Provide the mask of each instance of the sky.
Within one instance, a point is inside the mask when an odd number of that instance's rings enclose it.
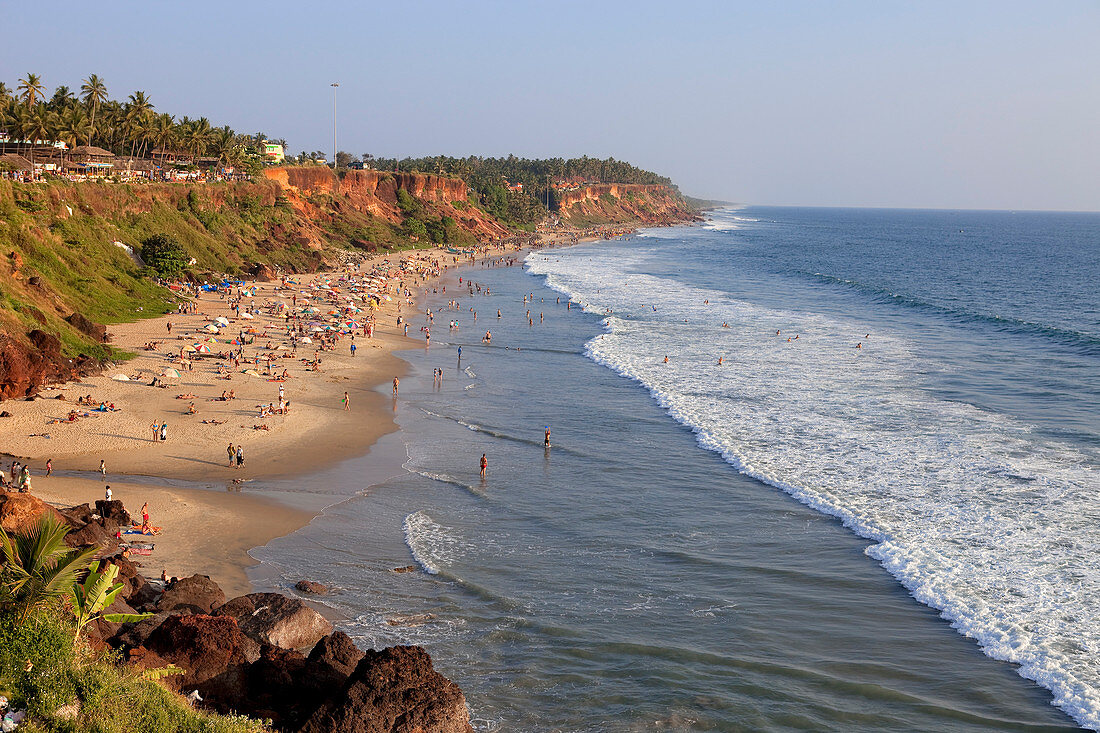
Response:
[[[753,204],[938,208],[1100,210],[1100,0],[1037,2],[861,2],[527,1],[434,0],[315,2],[224,0],[180,3],[116,0],[99,3],[0,0],[0,25],[8,29],[0,46],[0,79],[12,87],[28,72],[39,73],[50,90],[63,83],[75,89],[92,72],[104,77],[113,98],[143,89],[160,112],[209,118],[212,123],[286,139],[291,151],[333,150],[333,87],[337,81],[336,128],[340,150],[396,157],[442,154],[535,157],[612,156],[669,176],[689,195]]]

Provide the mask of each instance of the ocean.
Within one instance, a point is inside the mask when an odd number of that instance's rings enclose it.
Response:
[[[400,428],[371,452],[286,489],[330,495],[333,504],[308,527],[255,550],[257,584],[280,588],[306,577],[338,588],[326,601],[348,619],[339,625],[363,646],[422,643],[440,670],[463,687],[478,731],[797,730],[1047,730],[1100,726],[1100,284],[1100,214],[859,210],[745,207],[713,211],[703,225],[647,230],[625,239],[534,252],[516,267],[475,265],[450,271],[421,305],[434,311],[431,348],[410,338],[409,371],[393,409]],[[415,329],[425,323],[424,311],[407,315]],[[483,452],[488,476],[477,475]]]

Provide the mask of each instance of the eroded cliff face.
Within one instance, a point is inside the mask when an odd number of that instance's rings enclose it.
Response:
[[[635,184],[592,184],[573,191],[561,193],[559,213],[563,221],[581,227],[597,225],[666,225],[696,219],[696,214],[678,192],[666,186]]]
[[[264,171],[266,178],[277,182],[295,210],[304,219],[303,234],[311,240],[311,246],[318,247],[323,233],[309,227],[308,223],[324,217],[324,202],[319,196],[329,196],[337,211],[344,212],[345,208],[379,218],[391,224],[401,224],[405,219],[397,204],[397,192],[402,189],[433,209],[436,214],[453,218],[463,230],[480,239],[494,239],[509,236],[508,229],[476,207],[469,205],[467,184],[460,179],[428,174],[398,173],[379,171],[347,171],[341,178],[325,167],[310,167],[269,168]]]

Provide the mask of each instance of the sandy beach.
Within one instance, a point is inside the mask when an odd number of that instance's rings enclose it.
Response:
[[[366,452],[382,436],[394,429],[394,402],[383,386],[404,375],[404,362],[391,352],[425,342],[420,330],[404,334],[403,322],[416,311],[415,299],[444,268],[468,262],[468,257],[435,251],[416,251],[370,258],[341,271],[296,276],[286,281],[254,282],[177,299],[189,311],[109,327],[111,344],[136,356],[79,381],[45,387],[35,400],[6,402],[10,417],[4,419],[4,472],[16,458],[31,467],[33,493],[56,506],[70,506],[102,499],[106,483],[135,516],[143,502],[149,502],[153,524],[161,527],[152,556],[140,558],[148,576],[207,574],[232,594],[250,591],[244,569],[255,563],[246,551],[304,526],[315,515],[262,497],[262,478],[308,477],[317,469]],[[224,486],[227,490],[165,486],[141,477],[159,477]],[[244,466],[231,466],[227,447],[243,448]],[[153,440],[152,424],[167,424],[167,440]],[[491,251],[494,256],[515,255],[515,246]],[[59,474],[45,477],[47,459]],[[321,350],[321,340],[334,336],[337,340]],[[367,299],[367,282],[380,297]],[[303,326],[301,333],[287,327],[292,322]]]

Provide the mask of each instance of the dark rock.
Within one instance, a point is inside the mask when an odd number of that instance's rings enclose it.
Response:
[[[110,558],[109,561],[118,566],[119,570],[117,581],[123,583],[125,587],[120,595],[133,607],[144,610],[148,607],[154,607],[162,594],[161,590],[150,583],[139,571],[135,563],[119,554]]]
[[[217,705],[222,701],[233,701],[246,699],[246,671],[249,663],[245,651],[245,638],[232,617],[214,617],[202,614],[187,615],[170,615],[147,637],[145,648],[157,655],[156,662],[172,663],[186,670],[185,674],[168,676],[164,681],[171,688],[178,691],[197,689],[210,705]]]
[[[299,591],[303,593],[320,595],[327,594],[330,590],[326,585],[312,581],[302,580],[295,583],[295,588]]]
[[[74,312],[72,315],[68,316],[65,320],[76,329],[100,342],[104,342],[108,340],[106,326],[101,324],[95,323],[79,313]]]
[[[88,638],[96,648],[102,648],[107,645],[107,641],[118,634],[124,624],[111,622],[99,617],[85,627]],[[117,598],[104,612],[110,614],[134,614],[138,612],[121,598]]]
[[[153,616],[140,622],[122,625],[119,631],[111,640],[112,644],[116,646],[130,649],[145,646],[147,639],[171,614],[167,612],[158,612]]]
[[[225,595],[218,585],[207,576],[198,574],[178,580],[172,587],[165,591],[158,604],[158,610],[163,611],[179,610],[185,612],[201,614],[209,614],[212,610],[225,602]]]
[[[38,329],[35,329],[28,332],[27,336],[30,341],[41,353],[45,357],[51,361],[59,361],[61,353],[61,343],[57,336]]]
[[[310,662],[330,670],[344,677],[350,676],[364,656],[364,652],[357,647],[348,635],[341,631],[335,631],[318,642],[311,651],[308,658]]]
[[[113,520],[118,526],[125,527],[130,527],[132,524],[132,519],[121,501],[117,500],[107,501],[102,499],[95,501],[96,513],[105,519]]]
[[[268,644],[286,649],[296,649],[310,646],[332,631],[332,624],[317,612],[298,599],[275,593],[253,593],[230,600],[213,612],[218,616],[230,616],[236,619],[242,632],[263,644]]]
[[[79,529],[71,531],[64,538],[65,543],[70,547],[98,546],[101,547],[107,546],[113,539],[98,522],[89,522]]]
[[[378,651],[368,651],[359,663],[344,689],[315,712],[301,729],[302,733],[472,733],[463,693],[457,685],[436,672],[426,651],[418,646],[397,646]]]
[[[72,528],[78,529],[92,521],[93,512],[88,504],[81,504],[74,507],[58,509],[59,513]]]

